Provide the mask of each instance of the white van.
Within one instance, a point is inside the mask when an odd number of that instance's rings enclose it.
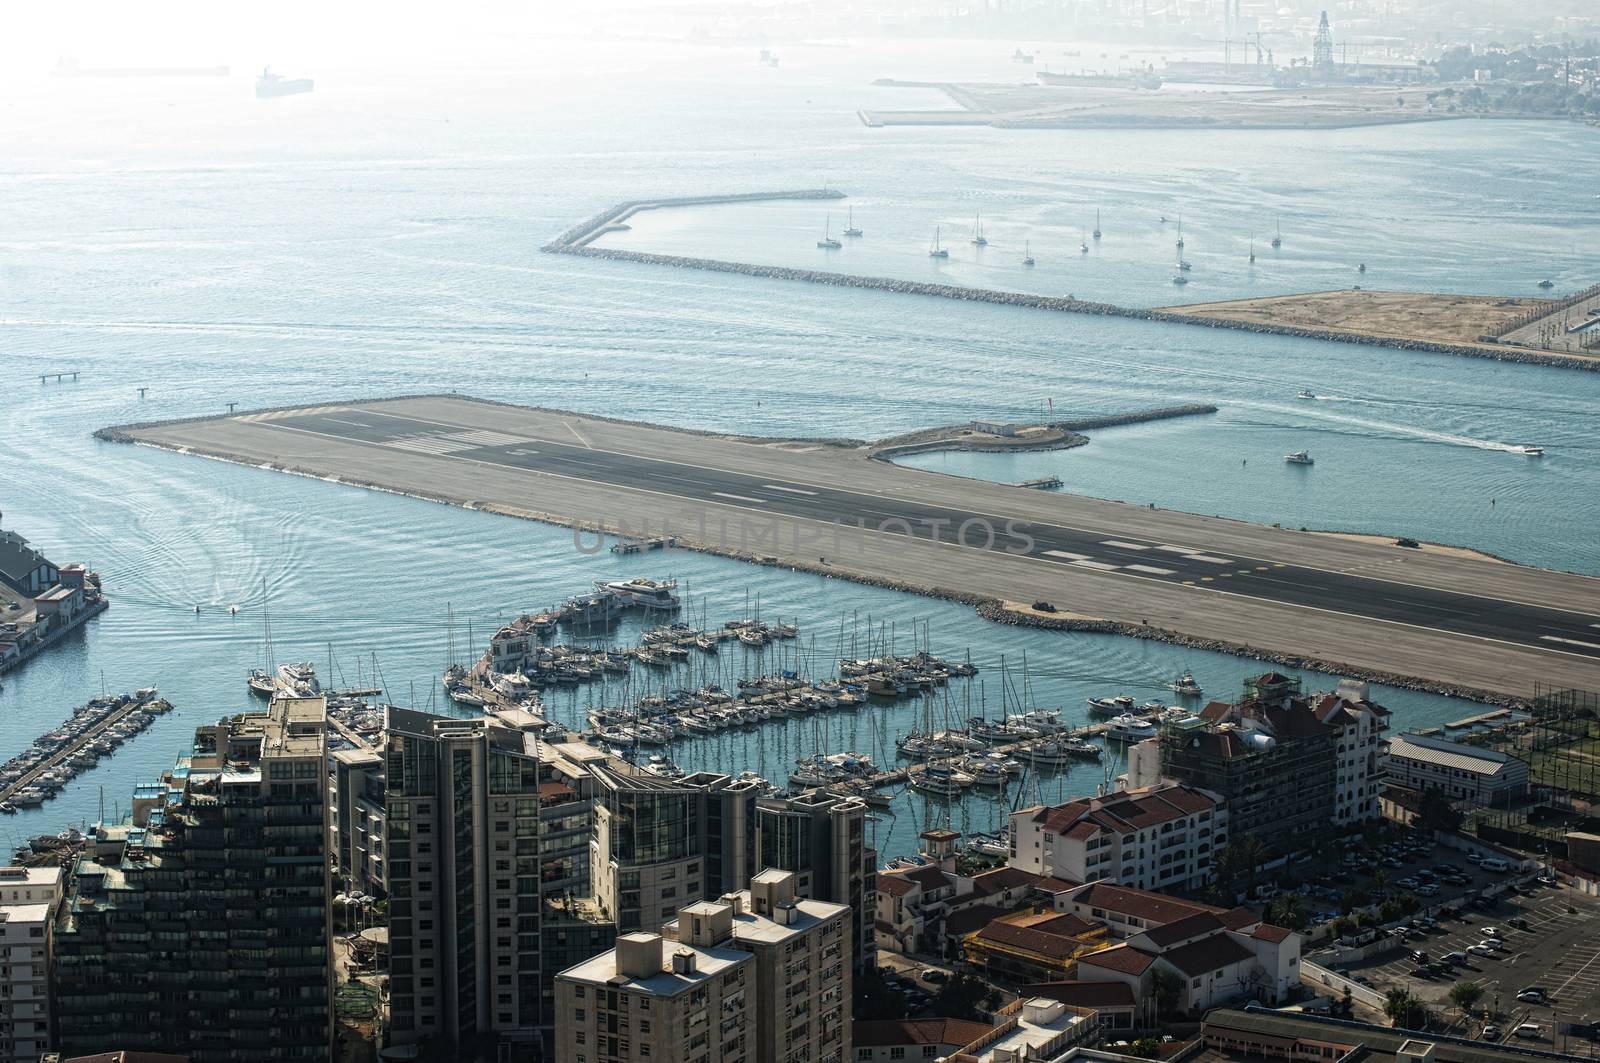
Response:
[[[1493,872],[1502,873],[1510,870],[1510,866],[1508,862],[1502,858],[1495,856],[1483,858],[1478,865],[1484,870]]]

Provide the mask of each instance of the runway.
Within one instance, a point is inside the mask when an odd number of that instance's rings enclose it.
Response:
[[[896,467],[829,445],[738,440],[452,398],[426,398],[287,410],[124,430],[133,440],[190,450],[567,521],[596,522],[642,535],[670,534],[713,546],[821,565],[850,574],[1021,601],[1047,600],[1064,611],[1507,693],[1529,694],[1534,681],[1600,688],[1600,580],[1560,573],[991,484]]]

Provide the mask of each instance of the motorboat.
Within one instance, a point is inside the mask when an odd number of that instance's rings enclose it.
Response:
[[[959,764],[959,771],[972,777],[975,785],[985,787],[1000,787],[1005,785],[1014,774],[1020,773],[1023,767],[1020,762],[997,753],[973,753],[962,758]]]
[[[1017,750],[1015,756],[1020,760],[1037,768],[1053,768],[1065,765],[1071,757],[1063,741],[1051,740],[1033,746]]]
[[[674,593],[678,585],[676,580],[659,581],[643,578],[626,580],[596,581],[594,585],[599,590],[612,592],[620,597],[625,604],[656,610],[676,610],[681,605],[678,596]]]
[[[1176,285],[1186,285],[1189,283],[1189,279],[1180,272],[1176,274],[1172,277],[1172,283]]]
[[[1303,400],[1314,400],[1318,397],[1315,393],[1307,389],[1303,389],[1298,392],[1296,398]]]
[[[1314,460],[1307,451],[1301,451],[1293,452],[1285,456],[1286,463],[1307,466],[1314,465]]]
[[[1156,737],[1158,733],[1157,727],[1148,721],[1129,715],[1113,718],[1104,736],[1109,740],[1124,743],[1135,743]]]
[[[1111,697],[1088,698],[1087,703],[1090,713],[1108,716],[1120,715],[1129,711],[1135,706],[1135,699],[1125,694]]]
[[[1031,729],[1042,735],[1048,735],[1069,730],[1071,725],[1061,720],[1059,710],[1049,710],[1037,709],[1026,713],[1009,715],[1006,722]]]
[[[1536,445],[1522,445],[1517,448],[1518,452],[1526,456],[1545,457],[1545,450],[1542,446]]]
[[[1184,697],[1200,697],[1203,693],[1203,689],[1195,679],[1191,672],[1186,671],[1181,675],[1167,684],[1167,688]]]
[[[918,771],[912,771],[909,776],[909,783],[913,789],[936,796],[947,797],[957,796],[974,782],[971,776],[940,766],[930,766]]]
[[[1102,748],[1090,741],[1080,737],[1072,736],[1061,741],[1061,748],[1070,756],[1082,759],[1099,759],[1102,754]]]
[[[447,686],[447,694],[454,703],[474,707],[482,707],[486,704],[485,699],[463,683],[455,683]]]

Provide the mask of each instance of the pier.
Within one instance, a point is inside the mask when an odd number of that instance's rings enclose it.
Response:
[[[564,412],[439,396],[297,408],[105,430],[101,438],[152,445],[377,488],[567,526],[580,550],[604,549],[604,535],[676,537],[677,546],[966,602],[1005,622],[1127,634],[1492,701],[1525,697],[1533,682],[1600,690],[1600,580],[1453,554],[1398,549],[1388,543],[1334,537],[926,472],[871,459],[863,449],[827,445],[779,446]],[[1051,618],[995,610],[999,603],[1043,600],[1065,613]]]
[[[1063,482],[1059,476],[1051,476],[1047,477],[1023,481],[1017,484],[1018,487],[1041,490],[1054,490],[1063,487]]]
[[[38,783],[43,776],[65,766],[67,762],[103,737],[135,711],[167,711],[171,706],[157,698],[129,698],[125,703],[111,709],[93,725],[77,736],[43,761],[35,765],[12,783],[0,789],[0,803],[9,803],[14,797]],[[157,710],[152,707],[158,702],[162,707]]]

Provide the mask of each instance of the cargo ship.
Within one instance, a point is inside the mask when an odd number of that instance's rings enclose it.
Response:
[[[314,80],[307,78],[287,78],[271,72],[269,68],[264,68],[256,81],[255,91],[258,98],[271,98],[311,92],[314,87]]]

